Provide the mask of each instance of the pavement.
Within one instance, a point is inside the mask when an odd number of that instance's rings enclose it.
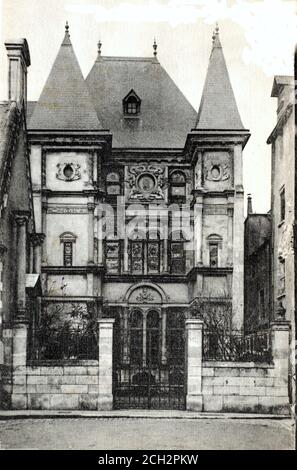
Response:
[[[125,450],[129,449],[138,450],[252,450],[293,450],[295,446],[295,422],[287,416],[201,413],[195,413],[179,411],[135,410],[120,410],[111,412],[71,411],[0,411],[0,449],[5,450],[15,449],[54,450]]]

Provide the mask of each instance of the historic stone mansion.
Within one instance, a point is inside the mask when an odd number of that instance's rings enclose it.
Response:
[[[157,44],[153,44],[152,57],[105,57],[98,43],[98,55],[86,79],[82,75],[66,25],[65,36],[38,101],[26,103],[26,80],[30,57],[26,40],[6,43],[10,64],[10,99],[16,103],[23,120],[23,160],[27,159],[27,166],[16,171],[8,199],[16,192],[22,178],[26,181],[24,194],[8,216],[1,247],[3,282],[9,285],[2,293],[1,318],[2,405],[11,408],[56,409],[170,408],[212,411],[231,410],[287,410],[289,405],[287,385],[288,365],[278,351],[288,344],[289,324],[280,317],[261,338],[262,349],[250,338],[244,338],[244,198],[242,167],[242,153],[250,135],[241,120],[229,77],[217,27],[213,34],[209,63],[198,113],[189,103],[158,61]],[[16,271],[12,282],[4,272],[9,262]],[[234,329],[238,333],[231,342],[230,335]],[[17,247],[10,256],[12,242]]]

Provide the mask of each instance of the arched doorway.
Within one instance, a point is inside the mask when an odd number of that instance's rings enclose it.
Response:
[[[114,407],[118,409],[123,408],[179,409],[185,409],[184,362],[185,358],[184,323],[184,317],[182,312],[161,305],[144,303],[140,305],[134,305],[123,307],[116,319],[114,331],[114,380],[113,385]],[[145,291],[146,301],[154,298]]]

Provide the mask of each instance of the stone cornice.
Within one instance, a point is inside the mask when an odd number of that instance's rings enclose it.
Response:
[[[58,275],[62,274],[69,275],[73,275],[86,274],[91,272],[95,274],[98,273],[102,273],[105,271],[105,267],[103,265],[99,266],[98,265],[78,266],[73,266],[69,267],[61,266],[45,266],[43,265],[41,271],[42,269],[42,273],[52,274],[56,274]]]
[[[222,267],[212,268],[208,266],[196,266],[191,269],[191,270],[187,275],[187,279],[190,280],[195,280],[195,278],[197,274],[201,274],[209,276],[215,276],[213,277],[220,276],[225,276],[233,273],[233,267]]]
[[[164,282],[165,283],[187,283],[187,275],[162,274],[146,275],[142,274],[138,275],[128,273],[126,274],[117,274],[115,275],[107,274],[103,277],[105,282],[131,282],[150,281],[160,283]]]
[[[193,165],[195,164],[194,158],[198,158],[197,157],[195,150],[198,146],[201,151],[209,149],[214,150],[225,150],[229,147],[231,151],[234,145],[241,144],[243,148],[244,148],[250,136],[249,130],[232,130],[228,131],[210,130],[206,130],[200,131],[193,129],[187,136],[185,147],[185,159]]]

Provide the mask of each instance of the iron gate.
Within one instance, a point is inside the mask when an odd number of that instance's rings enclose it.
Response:
[[[146,328],[135,326],[124,328],[116,324],[114,331],[114,347],[113,386],[114,408],[169,409],[185,409],[185,380],[184,373],[185,351],[184,328],[167,326],[165,334],[160,327],[148,326]]]

